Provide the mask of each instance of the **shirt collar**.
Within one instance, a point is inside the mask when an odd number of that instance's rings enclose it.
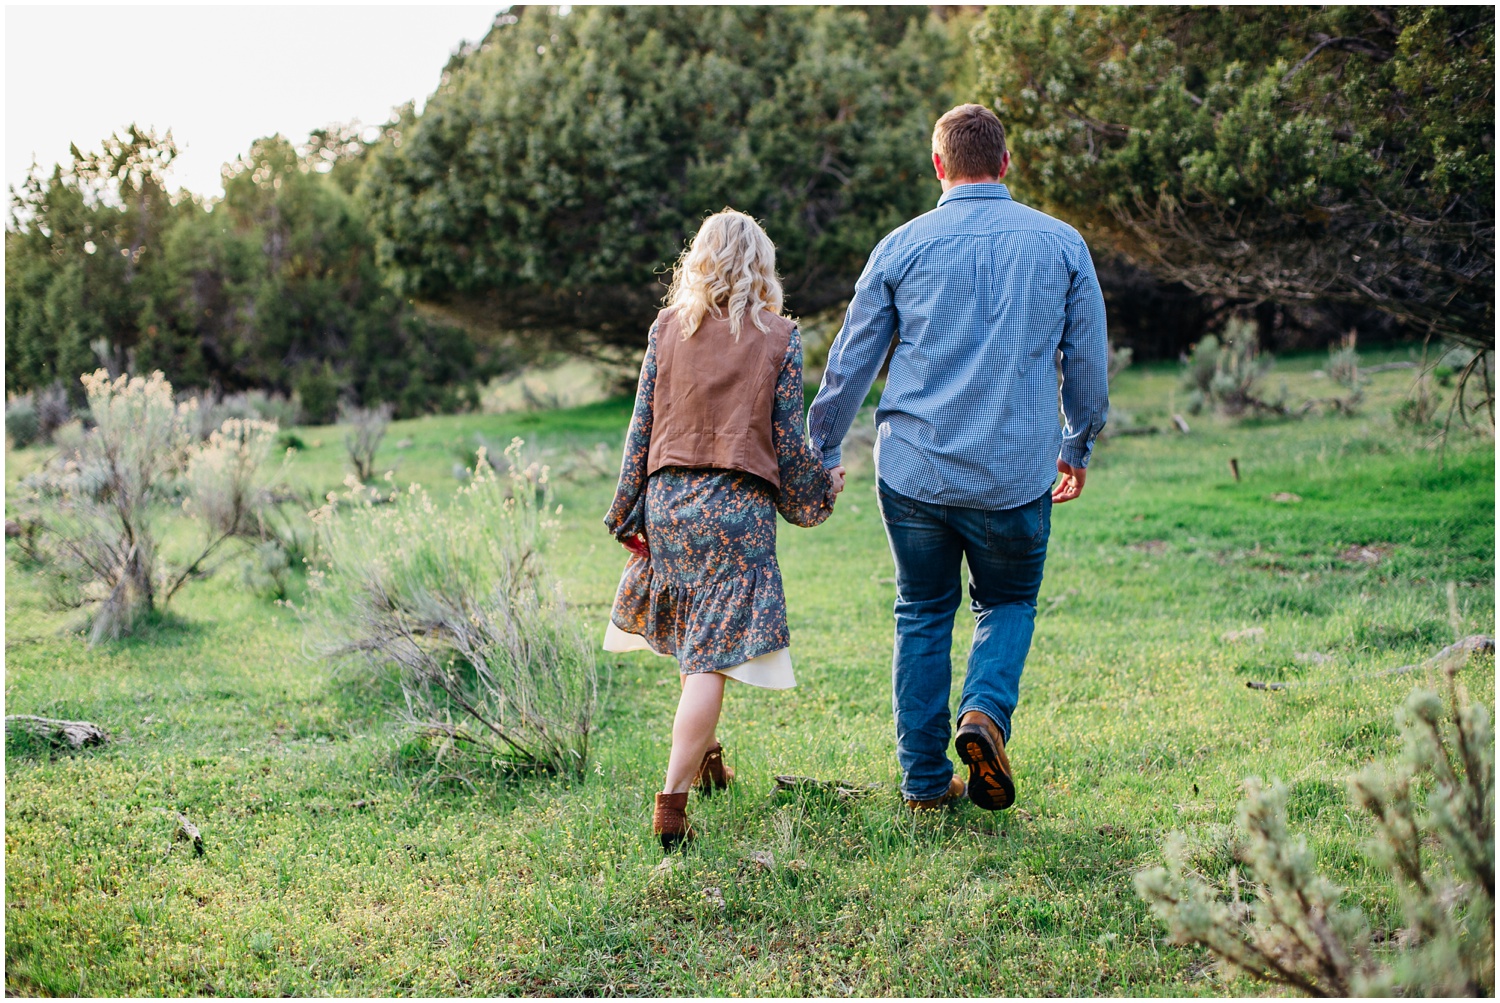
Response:
[[[1012,199],[1005,183],[968,183],[955,186],[943,194],[938,201],[936,205],[941,206],[951,201],[963,199]]]

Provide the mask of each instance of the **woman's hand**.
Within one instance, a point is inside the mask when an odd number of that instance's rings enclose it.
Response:
[[[650,555],[648,543],[644,534],[638,533],[620,540],[624,547],[637,557],[648,560]]]

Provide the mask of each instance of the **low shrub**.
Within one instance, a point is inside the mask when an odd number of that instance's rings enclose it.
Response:
[[[300,404],[294,394],[292,398],[258,389],[224,395],[211,390],[181,396],[185,399],[193,395],[198,399],[196,433],[198,438],[206,440],[213,432],[222,428],[225,422],[234,419],[270,422],[284,428],[299,424]]]
[[[6,404],[5,418],[6,434],[14,448],[21,449],[37,443],[41,438],[41,424],[34,398],[30,392],[10,398]]]
[[[1262,382],[1273,366],[1273,358],[1259,352],[1254,323],[1235,317],[1224,328],[1222,339],[1208,334],[1196,344],[1185,366],[1184,388],[1190,391],[1189,410],[1196,414],[1207,408],[1213,408],[1228,416],[1240,416],[1246,412],[1286,414],[1285,391],[1276,399],[1268,399],[1263,393]]]
[[[1414,691],[1399,716],[1404,748],[1400,761],[1372,766],[1349,781],[1351,800],[1375,819],[1375,856],[1396,887],[1408,925],[1389,940],[1395,949],[1376,953],[1363,911],[1343,904],[1341,890],[1318,874],[1306,841],[1287,830],[1287,788],[1249,781],[1238,819],[1244,838],[1234,853],[1239,865],[1211,883],[1195,870],[1189,841],[1175,834],[1166,846],[1167,866],[1138,874],[1135,887],[1178,942],[1203,945],[1231,971],[1314,995],[1494,996],[1494,744],[1490,715],[1454,682],[1455,665],[1448,665],[1449,704],[1427,689]]]
[[[266,490],[262,469],[277,427],[263,422],[230,420],[205,443],[194,445],[198,402],[177,403],[163,375],[111,377],[102,369],[82,377],[94,427],[87,429],[72,421],[55,432],[59,455],[23,482],[19,507],[41,524],[52,594],[63,604],[83,610],[91,644],[128,633],[139,616],[167,603],[188,580],[202,573],[208,560],[227,540],[250,533]],[[157,554],[158,522],[164,513],[177,508],[179,497],[187,511],[200,519],[205,533],[199,554],[180,569],[169,569]]]
[[[376,454],[386,432],[393,414],[393,407],[387,403],[382,403],[372,408],[366,408],[341,404],[339,408],[339,422],[351,426],[345,437],[346,449],[356,477],[363,483],[373,478]]]
[[[57,381],[49,386],[9,398],[6,408],[6,432],[15,448],[22,448],[40,442],[50,444],[57,429],[73,420],[74,416],[65,388]]]
[[[1337,342],[1329,346],[1329,358],[1324,370],[1329,379],[1339,385],[1352,390],[1357,390],[1361,386],[1360,360],[1357,348],[1357,333],[1352,330]]]
[[[401,709],[405,724],[428,741],[438,758],[457,756],[502,768],[581,773],[585,766],[599,697],[593,645],[569,613],[542,557],[555,531],[547,467],[519,464],[522,442],[516,439],[506,451],[511,469],[502,477],[482,454],[466,484],[442,507],[417,484],[382,506],[374,504],[374,492],[350,478],[350,490],[314,514],[326,538],[327,560],[309,580],[318,593],[316,623],[327,656],[377,671],[396,669],[405,699]]]
[[[1429,377],[1424,373],[1417,380],[1409,394],[1394,406],[1391,413],[1397,425],[1415,430],[1429,430],[1436,424],[1436,418],[1442,403],[1441,398],[1433,391]]]
[[[284,600],[288,598],[294,569],[292,561],[287,552],[276,539],[265,539],[254,546],[247,561],[242,565],[242,579],[247,590],[263,599]]]

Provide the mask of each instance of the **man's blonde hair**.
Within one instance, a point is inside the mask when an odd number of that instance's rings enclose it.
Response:
[[[775,269],[775,247],[769,237],[751,216],[728,208],[706,218],[679,258],[667,297],[667,306],[674,309],[684,340],[696,333],[706,314],[720,320],[727,317],[732,334],[738,339],[747,313],[754,326],[764,332],[769,330],[761,316],[763,310],[779,316],[783,303],[783,290]]]
[[[946,176],[953,180],[963,180],[998,176],[1007,149],[1004,127],[997,116],[987,107],[977,104],[964,104],[951,109],[937,121],[932,138],[932,150],[941,157]]]

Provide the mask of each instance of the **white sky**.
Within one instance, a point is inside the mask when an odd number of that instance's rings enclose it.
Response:
[[[449,54],[464,42],[482,38],[503,3],[459,6],[62,6],[7,6],[5,12],[5,190],[20,184],[34,159],[45,167],[68,160],[70,142],[93,151],[104,137],[134,122],[172,132],[181,152],[174,169],[174,184],[201,194],[221,195],[219,167],[248,149],[254,139],[279,132],[298,143],[314,128],[357,119],[370,126],[387,121],[390,109],[414,98],[419,108],[435,88]]]

